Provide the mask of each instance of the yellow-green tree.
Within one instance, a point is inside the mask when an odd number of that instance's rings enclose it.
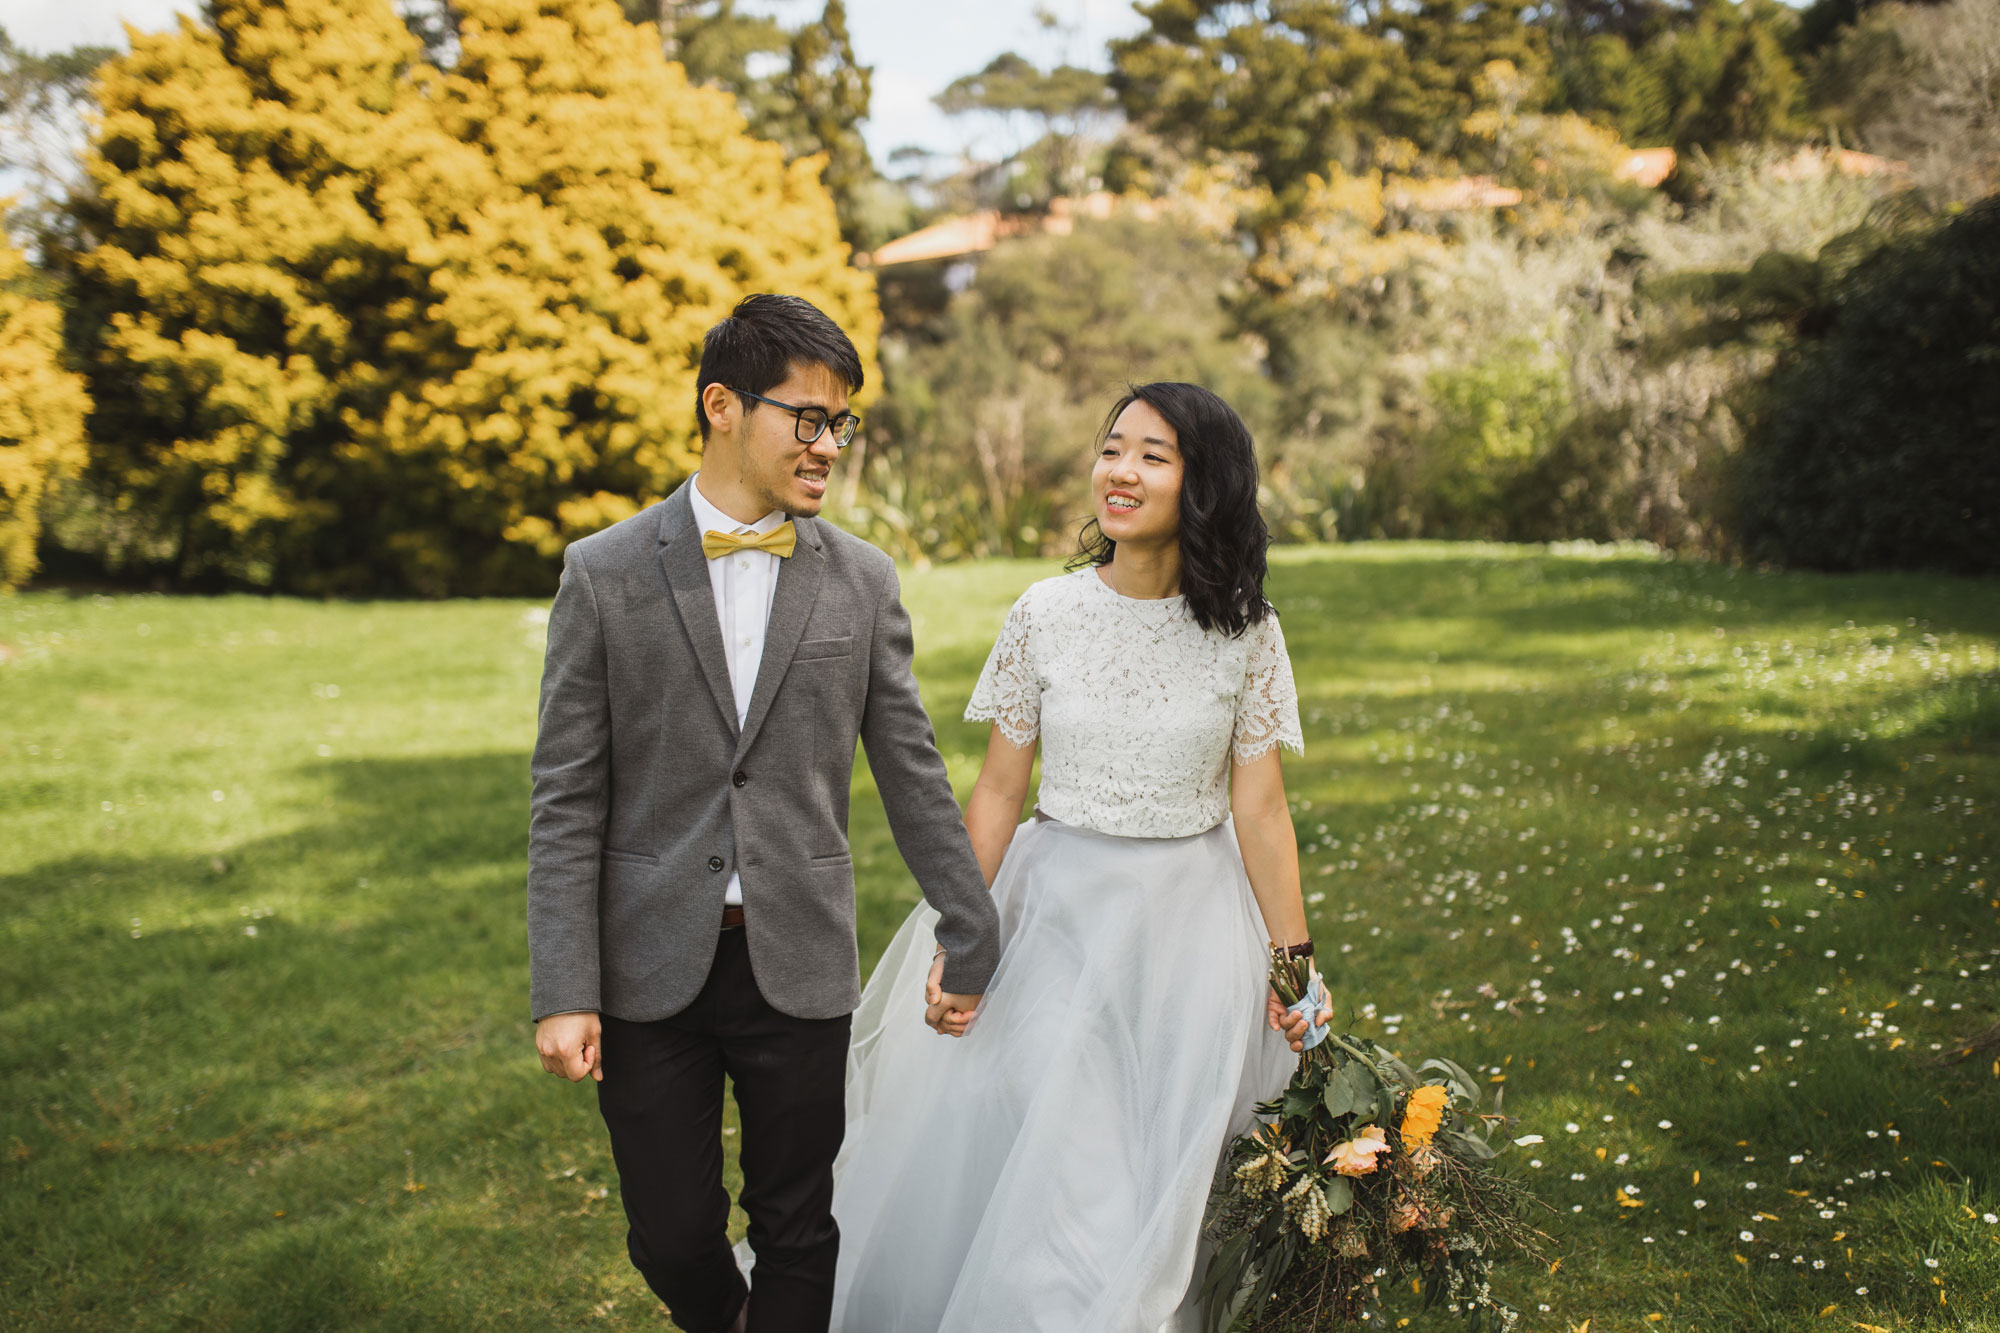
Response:
[[[341,411],[374,389],[369,372],[400,313],[417,310],[418,285],[385,236],[374,194],[421,111],[404,86],[417,44],[381,0],[214,0],[200,21],[184,17],[173,32],[134,35],[131,53],[107,63],[96,86],[101,113],[87,167],[99,190],[78,219],[92,245],[68,259],[85,322],[80,356],[91,378],[93,479],[131,545],[99,552],[113,562],[156,563],[177,582],[216,578],[258,584],[303,581],[314,533],[357,516],[344,513],[331,479]]]
[[[86,402],[81,377],[61,369],[61,314],[54,304],[33,297],[21,288],[28,269],[19,253],[0,235],[0,590],[13,590],[35,571],[40,503],[50,479],[79,469],[84,453],[82,428]]]
[[[382,209],[399,245],[426,274],[425,298],[395,339],[394,386],[381,413],[348,418],[354,449],[380,471],[394,517],[379,534],[410,587],[475,591],[532,586],[547,579],[565,542],[625,516],[696,465],[693,407],[700,337],[748,291],[790,291],[817,303],[871,354],[878,322],[871,279],[849,267],[817,157],[786,164],[780,146],[751,139],[727,95],[693,87],[660,53],[656,32],[627,22],[611,0],[468,0],[460,6],[460,60],[425,89],[436,126],[382,188]]]
[[[83,308],[96,318],[85,352],[94,382],[97,482],[122,507],[149,520],[172,573],[312,591],[490,592],[548,587],[561,545],[653,500],[694,465],[693,381],[701,334],[749,290],[787,290],[817,301],[872,351],[877,314],[867,277],[849,269],[815,159],[785,166],[781,148],[751,140],[726,96],[691,88],[648,30],[627,23],[612,0],[470,0],[460,6],[460,51],[451,70],[430,67],[386,0],[211,0],[202,20],[136,43],[100,80],[101,121],[90,166],[103,198],[82,219],[94,245],[72,259]]]

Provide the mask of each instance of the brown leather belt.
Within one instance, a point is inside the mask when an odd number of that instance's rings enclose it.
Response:
[[[744,924],[744,913],[741,905],[725,905],[722,916],[721,929],[726,930],[741,928]]]

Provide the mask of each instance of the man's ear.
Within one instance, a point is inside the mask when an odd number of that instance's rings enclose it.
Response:
[[[741,404],[732,391],[719,382],[711,382],[702,392],[702,403],[711,428],[733,431],[741,411]]]

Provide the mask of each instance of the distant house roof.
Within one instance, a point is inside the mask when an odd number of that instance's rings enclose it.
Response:
[[[1857,151],[1802,148],[1791,157],[1774,165],[1769,173],[1774,179],[1783,180],[1812,179],[1835,173],[1852,176],[1873,177],[1903,175],[1909,171],[1907,163]]]
[[[1075,198],[1056,197],[1044,213],[1006,215],[994,210],[947,218],[884,244],[871,254],[856,255],[858,265],[879,267],[957,257],[989,250],[1001,239],[1032,234],[1070,235],[1078,217],[1107,218],[1117,209],[1134,210],[1151,217],[1158,209],[1151,201],[1123,199],[1103,191]],[[1422,212],[1442,212],[1511,207],[1523,202],[1522,190],[1496,184],[1489,175],[1397,183],[1384,196],[1391,205]],[[1834,172],[1858,176],[1901,175],[1909,170],[1904,163],[1860,152],[1806,148],[1770,168],[1771,178],[1782,180],[1804,179]],[[1677,154],[1671,146],[1632,150],[1613,171],[1613,179],[1655,188],[1676,170]]]
[[[1677,163],[1677,152],[1671,147],[1652,148],[1632,150],[1621,164],[1613,170],[1613,180],[1635,183],[1647,188],[1657,187],[1673,172]]]
[[[1083,196],[1055,198],[1045,213],[1009,215],[990,210],[947,218],[880,246],[873,253],[856,255],[857,265],[877,267],[959,257],[992,249],[1001,239],[1034,234],[1069,235],[1079,217],[1108,218],[1116,210],[1152,217],[1160,211],[1155,201],[1120,197],[1102,191]],[[1424,212],[1439,212],[1514,206],[1525,197],[1519,189],[1495,184],[1489,176],[1401,183],[1386,197],[1392,205]]]
[[[1484,175],[1446,179],[1399,181],[1384,192],[1384,201],[1394,206],[1422,212],[1449,212],[1475,209],[1511,207],[1520,203],[1525,196],[1519,188],[1496,185],[1491,177]]]
[[[884,244],[870,255],[856,257],[858,261],[878,267],[960,256],[993,248],[1001,232],[1001,216],[996,210],[986,210],[970,215],[947,218]]]
[[[857,262],[865,266],[884,267],[899,264],[957,257],[991,249],[1000,239],[1038,233],[1064,235],[1072,233],[1077,217],[1107,218],[1120,207],[1150,215],[1156,211],[1150,201],[1120,199],[1103,191],[1075,198],[1061,197],[1052,200],[1044,213],[1007,215],[991,209],[945,219],[886,243],[869,255],[857,255]]]
[[[1906,163],[1862,152],[1806,147],[1769,167],[1767,173],[1770,178],[1783,181],[1817,178],[1836,172],[1843,175],[1869,177],[1903,175],[1909,170]],[[1633,182],[1649,188],[1657,186],[1672,174],[1677,164],[1677,153],[1671,146],[1632,150],[1613,173],[1614,179]]]

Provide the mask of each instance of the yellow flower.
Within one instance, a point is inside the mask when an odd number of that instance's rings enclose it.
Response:
[[[1400,1132],[1406,1151],[1428,1146],[1439,1127],[1449,1095],[1444,1086],[1428,1085],[1417,1089],[1409,1095]]]

